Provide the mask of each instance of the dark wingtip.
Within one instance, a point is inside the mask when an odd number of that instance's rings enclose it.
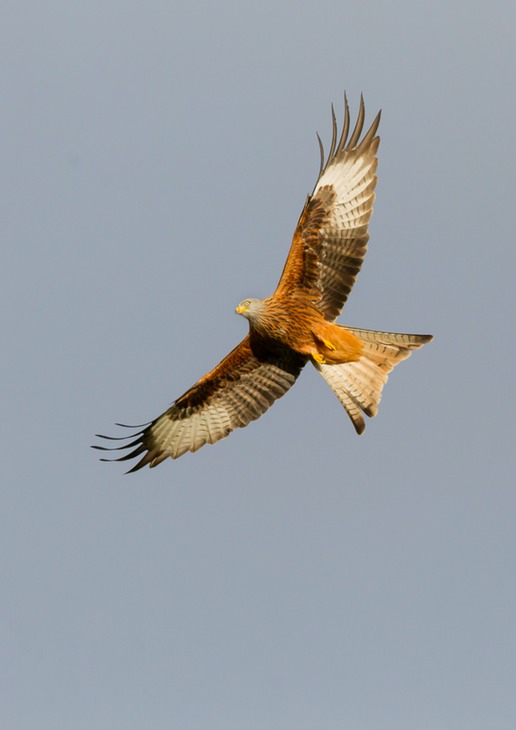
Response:
[[[316,134],[319,146],[320,154],[320,166],[319,173],[318,177],[320,178],[322,174],[324,169],[324,165],[325,157],[324,148],[320,135],[316,131]]]
[[[105,452],[123,451],[129,449],[133,450],[121,456],[114,458],[100,457],[100,461],[111,463],[116,462],[122,462],[137,457],[147,450],[143,443],[142,438],[145,432],[145,428],[151,424],[149,423],[141,424],[133,426],[116,422],[116,425],[123,428],[131,429],[132,433],[127,434],[126,436],[118,437],[109,436],[102,434],[95,434],[96,438],[100,438],[110,442],[115,441],[121,441],[128,442],[117,446],[107,446],[95,444],[91,445],[91,448]],[[147,463],[148,454],[145,454],[143,458],[133,467],[125,473],[130,473],[139,469]],[[139,429],[136,433],[133,429]]]
[[[364,100],[361,94],[358,116],[350,139],[347,145],[347,149],[355,148],[360,137],[363,127],[365,116],[365,105]]]
[[[332,128],[332,137],[329,150],[327,156],[325,153],[323,143],[318,133],[317,137],[320,153],[320,166],[318,180],[319,180],[333,159],[339,154],[345,150],[349,150],[356,148],[363,150],[371,144],[375,138],[380,123],[381,115],[381,110],[378,112],[369,129],[361,141],[360,138],[363,130],[366,112],[365,107],[364,97],[361,92],[360,99],[359,109],[355,125],[348,141],[348,137],[350,130],[350,116],[349,105],[346,93],[344,93],[344,118],[342,131],[339,139],[337,143],[337,124],[335,112],[333,104],[331,106]]]

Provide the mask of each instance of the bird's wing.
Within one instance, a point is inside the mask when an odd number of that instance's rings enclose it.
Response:
[[[306,297],[316,304],[328,320],[333,321],[341,311],[361,267],[369,236],[368,225],[372,212],[375,195],[377,160],[379,138],[376,134],[380,120],[379,112],[370,128],[360,141],[365,115],[364,101],[361,97],[360,109],[354,129],[348,139],[350,123],[349,108],[345,98],[345,116],[343,130],[338,141],[335,114],[332,107],[333,132],[331,145],[326,160],[320,137],[321,163],[319,176],[312,194],[308,198],[295,231],[291,247],[275,296],[288,296],[294,294]]]
[[[285,394],[294,383],[307,359],[282,346],[270,346],[261,340],[251,340],[249,334],[224,360],[173,403],[171,407],[140,431],[122,439],[115,439],[97,434],[101,438],[115,440],[132,439],[127,444],[117,447],[93,446],[105,451],[132,449],[114,461],[123,461],[144,455],[129,471],[133,472],[148,464],[152,468],[168,457],[177,458],[187,451],[195,451],[208,442],[212,444],[225,437],[236,428],[243,427],[260,416],[279,398]]]

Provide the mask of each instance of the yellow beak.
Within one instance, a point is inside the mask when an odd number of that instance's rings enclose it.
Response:
[[[242,313],[247,310],[242,306],[240,305],[236,307],[235,312],[238,314],[242,314]]]

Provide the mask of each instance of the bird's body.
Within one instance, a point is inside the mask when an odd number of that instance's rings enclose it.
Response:
[[[333,133],[329,152],[325,161],[321,142],[321,168],[313,193],[307,200],[295,231],[290,251],[278,285],[273,295],[264,299],[245,299],[235,310],[249,320],[249,333],[233,351],[157,418],[134,435],[131,441],[115,449],[132,449],[118,461],[142,456],[130,472],[147,465],[154,467],[168,457],[176,458],[188,451],[195,451],[206,443],[213,443],[260,416],[293,385],[304,365],[310,360],[330,386],[348,413],[358,434],[366,428],[363,415],[376,416],[383,387],[391,370],[412,352],[433,338],[429,335],[413,335],[367,330],[344,326],[335,323],[361,267],[369,236],[368,227],[375,197],[379,114],[361,140],[365,111],[362,99],[359,114],[351,136],[349,110],[346,101],[344,126],[338,141],[335,116],[332,109]]]
[[[251,334],[270,341],[278,342],[301,355],[313,358],[316,362],[334,364],[354,361],[359,358],[362,348],[361,341],[346,328],[327,321],[315,304],[297,295],[289,297],[279,298],[273,296],[262,300],[251,299],[245,300],[235,310],[249,320]]]

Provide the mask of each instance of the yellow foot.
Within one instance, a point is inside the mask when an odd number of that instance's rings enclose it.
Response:
[[[325,339],[322,339],[322,342],[327,349],[331,351],[335,351],[336,349],[335,345],[330,341]]]
[[[320,364],[324,364],[326,361],[323,355],[317,351],[312,351],[311,355],[314,360]]]

